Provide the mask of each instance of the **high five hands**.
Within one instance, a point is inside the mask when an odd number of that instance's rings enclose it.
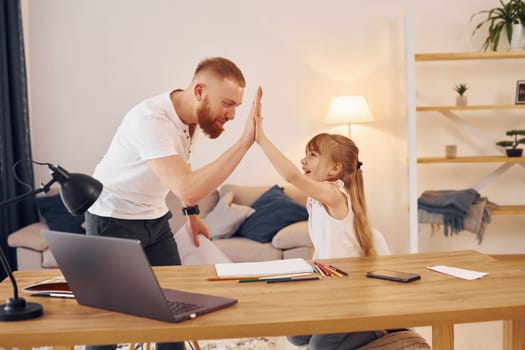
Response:
[[[260,112],[261,101],[262,95],[262,91],[261,87],[258,87],[250,108],[244,131],[242,137],[243,142],[248,149],[252,145],[255,140],[255,121],[256,117]]]
[[[260,98],[259,98],[259,102],[256,106],[254,120],[255,118],[255,141],[259,144],[261,140],[264,136],[264,133],[262,123],[263,119],[262,114],[262,105],[260,102]],[[257,96],[262,98],[262,89],[260,86],[257,91]]]

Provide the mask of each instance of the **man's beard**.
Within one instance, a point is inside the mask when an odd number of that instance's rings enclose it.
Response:
[[[211,117],[209,101],[207,96],[203,102],[203,103],[197,111],[198,121],[199,126],[202,130],[209,138],[214,139],[218,137],[224,130],[224,128],[220,123],[216,123],[215,119]]]

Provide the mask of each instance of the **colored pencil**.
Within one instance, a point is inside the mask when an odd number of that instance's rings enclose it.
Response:
[[[322,263],[315,261],[314,264],[319,267],[324,274],[329,277],[332,276],[332,273],[327,269],[325,267]]]
[[[320,279],[319,276],[314,276],[316,277],[304,277],[296,278],[282,279],[278,279],[266,280],[266,283],[273,283],[290,282],[307,281],[314,280],[318,280]]]
[[[341,274],[345,276],[348,276],[348,273],[330,264],[327,266],[331,267]]]
[[[338,277],[343,277],[343,275],[338,272],[334,269],[326,265],[324,265],[324,268],[328,270],[334,275]]]
[[[316,270],[319,274],[322,279],[323,275],[325,278],[326,276],[322,270],[315,264],[314,265],[314,266]]]
[[[225,281],[238,280],[236,281],[243,280],[248,280],[267,279],[278,278],[295,277],[311,275],[314,272],[306,272],[304,273],[298,273],[282,275],[278,275],[256,276],[241,276],[223,277],[219,277],[217,276],[208,278],[208,281]]]
[[[241,279],[237,281],[240,283],[259,282],[277,281],[290,280],[293,278],[291,277],[283,277],[281,278],[273,278],[269,279],[265,278],[251,279]]]
[[[208,281],[227,281],[245,279],[257,279],[263,276],[241,276],[223,277],[219,277],[215,276],[217,277],[208,277]]]

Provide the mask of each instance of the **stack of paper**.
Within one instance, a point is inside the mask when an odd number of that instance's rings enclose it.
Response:
[[[258,262],[234,263],[221,263],[215,264],[216,271],[218,277],[266,276],[294,274],[299,273],[310,273],[315,271],[311,265],[301,258],[296,258],[294,259],[287,259]]]
[[[476,279],[481,278],[488,274],[488,273],[452,267],[441,265],[435,266],[427,266],[428,269],[438,272],[450,275],[456,277],[468,280],[472,280]]]
[[[199,235],[199,247],[196,247],[193,242],[190,234],[187,228],[187,225],[183,225],[174,236],[177,243],[179,254],[183,265],[213,264],[218,263],[227,263],[232,261],[212,242],[203,235]]]

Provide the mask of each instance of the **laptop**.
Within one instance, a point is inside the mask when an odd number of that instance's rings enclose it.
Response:
[[[137,240],[98,236],[74,234],[49,230],[44,230],[43,234],[54,257],[67,282],[79,304],[125,313],[168,322],[179,322],[236,304],[237,300],[218,296],[188,292],[178,290],[161,288],[139,241]]]

